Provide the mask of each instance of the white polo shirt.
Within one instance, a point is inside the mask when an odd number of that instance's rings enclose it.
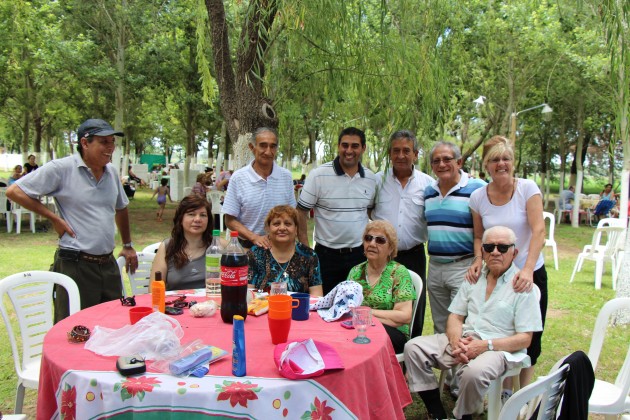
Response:
[[[375,174],[360,164],[358,172],[352,177],[344,172],[337,157],[334,161],[326,163],[310,172],[301,191],[297,207],[305,211],[314,208],[315,218],[315,241],[324,246],[335,249],[356,247],[362,244],[362,234],[368,222],[367,210],[373,207],[377,181]]]
[[[393,225],[397,233],[399,250],[408,250],[427,241],[428,237],[426,220],[424,216],[424,189],[433,182],[433,178],[414,168],[412,174],[404,188],[393,173],[393,169],[389,168],[386,173],[380,171],[376,176],[379,182],[375,200],[375,206],[372,212],[372,220],[387,220]]]
[[[269,210],[278,205],[289,205],[295,208],[296,204],[291,173],[286,169],[280,167],[274,161],[272,171],[266,180],[255,172],[252,165],[253,159],[248,165],[234,172],[230,179],[229,185],[222,209],[223,213],[236,217],[247,229],[259,235],[265,235],[264,222]]]

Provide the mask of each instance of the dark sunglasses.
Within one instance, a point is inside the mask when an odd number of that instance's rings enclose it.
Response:
[[[120,299],[122,306],[136,306],[135,295],[134,296],[128,297],[121,297]]]
[[[383,245],[387,243],[387,239],[385,237],[379,236],[375,236],[367,234],[363,238],[365,242],[369,243],[373,241],[373,240],[378,244]]]
[[[494,251],[495,247],[496,247],[501,254],[505,254],[510,248],[511,247],[516,245],[514,244],[482,244],[482,247],[485,252],[490,253]]]

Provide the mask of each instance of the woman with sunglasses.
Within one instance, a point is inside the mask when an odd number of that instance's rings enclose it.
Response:
[[[152,265],[151,278],[155,278],[155,272],[160,271],[163,275],[167,290],[176,290],[205,288],[205,253],[212,240],[212,233],[211,206],[205,197],[192,194],[182,199],[175,213],[171,237],[163,241],[159,247]]]
[[[409,338],[409,326],[412,316],[412,303],[416,297],[415,290],[409,272],[405,266],[393,261],[397,254],[397,237],[396,230],[388,221],[378,220],[368,223],[365,229],[363,237],[363,247],[367,261],[352,268],[347,278],[356,281],[363,287],[364,305],[372,308],[373,316],[383,324],[389,336],[396,353],[402,353],[406,342]]]
[[[271,245],[270,249],[254,246],[248,251],[249,270],[248,275],[248,283],[256,289],[267,290],[273,282],[287,281],[287,291],[309,293],[314,296],[323,296],[322,280],[320,273],[319,259],[313,250],[296,241],[298,233],[298,214],[296,208],[286,205],[279,205],[270,210],[265,220],[265,228]]]
[[[483,165],[492,179],[488,185],[475,191],[471,196],[469,204],[473,217],[475,250],[475,254],[481,255],[481,240],[484,230],[494,226],[506,226],[513,230],[517,237],[515,245],[519,252],[514,261],[520,272],[514,277],[513,286],[516,292],[530,291],[535,283],[541,291],[540,307],[544,327],[547,305],[547,276],[543,256],[541,252],[545,241],[545,226],[543,216],[543,206],[541,193],[536,183],[530,180],[514,177],[514,152],[506,138],[499,136],[494,136],[485,143]],[[521,370],[521,386],[529,384],[534,376],[533,368],[541,352],[541,340],[542,332],[535,332],[528,351],[533,367]],[[482,264],[481,258],[476,258],[467,273],[466,280],[475,283],[479,276]]]

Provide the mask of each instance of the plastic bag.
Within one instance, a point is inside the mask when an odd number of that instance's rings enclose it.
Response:
[[[187,376],[191,375],[201,366],[207,366],[217,360],[227,355],[227,351],[214,346],[205,345],[202,340],[197,339],[192,342],[181,347],[179,353],[172,357],[167,358],[151,363],[150,370],[156,372],[170,374],[176,376]]]
[[[180,351],[180,339],[185,335],[178,321],[159,312],[155,312],[143,318],[134,325],[126,325],[119,329],[112,329],[95,325],[91,338],[85,344],[86,349],[103,356],[123,356],[135,354],[142,356],[146,360],[158,360],[177,356]]]

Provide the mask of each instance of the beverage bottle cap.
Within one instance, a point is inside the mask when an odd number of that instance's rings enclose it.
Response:
[[[220,236],[221,234],[220,230],[218,229],[214,229],[212,235],[213,236]]]
[[[244,318],[242,316],[238,315],[234,315],[233,318],[235,320],[244,320]]]
[[[238,232],[236,231],[231,231],[230,234],[231,237],[238,237]]]

